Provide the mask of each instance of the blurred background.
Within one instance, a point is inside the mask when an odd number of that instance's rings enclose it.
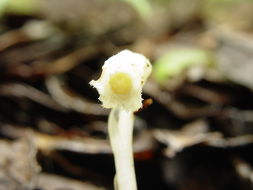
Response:
[[[139,190],[253,190],[253,26],[253,0],[247,0],[76,0],[0,0],[0,190],[112,190],[115,170],[107,132],[107,118],[109,111],[101,107],[96,90],[89,86],[89,80],[98,78],[101,72],[101,67],[107,58],[124,49],[128,49],[145,55],[152,62],[153,72],[144,88],[143,97],[143,108],[136,113],[133,145],[136,171]]]

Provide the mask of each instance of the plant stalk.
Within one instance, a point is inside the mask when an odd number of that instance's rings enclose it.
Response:
[[[133,133],[133,129],[134,117],[133,112],[126,111],[120,108],[113,108],[110,113],[108,122],[109,128],[109,136],[112,149],[114,156],[115,166],[116,170],[115,183],[115,190],[137,190],[136,178],[135,174],[133,154],[132,143]]]

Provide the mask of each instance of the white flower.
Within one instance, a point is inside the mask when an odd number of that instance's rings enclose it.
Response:
[[[148,59],[142,55],[137,53],[132,52],[128,50],[124,50],[109,58],[104,64],[102,68],[102,74],[98,80],[93,80],[89,83],[93,86],[98,90],[100,96],[99,99],[102,103],[103,107],[108,108],[114,108],[119,107],[124,109],[128,111],[136,111],[142,107],[142,100],[141,96],[142,88],[151,72],[152,67]]]

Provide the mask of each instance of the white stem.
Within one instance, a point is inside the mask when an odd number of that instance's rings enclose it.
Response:
[[[117,184],[115,188],[118,190],[137,190],[136,178],[135,175],[133,155],[132,145],[133,127],[134,119],[133,112],[129,112],[122,109],[117,108],[113,108],[110,113],[108,122],[109,126],[109,134],[111,145],[114,155],[115,164],[116,170],[116,182]]]

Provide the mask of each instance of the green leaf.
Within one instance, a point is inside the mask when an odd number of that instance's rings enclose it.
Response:
[[[212,53],[206,50],[200,49],[175,49],[177,50],[172,50],[167,53],[156,60],[154,64],[153,71],[153,76],[154,78],[158,83],[163,84],[168,80],[173,77],[180,75],[186,70],[190,67],[200,65],[210,66],[213,65],[214,61],[212,54]]]

